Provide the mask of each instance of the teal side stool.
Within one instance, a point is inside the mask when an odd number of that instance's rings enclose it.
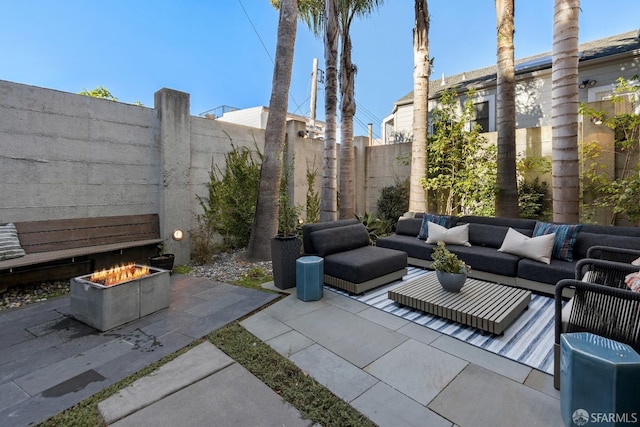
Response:
[[[323,258],[315,256],[306,256],[296,259],[296,291],[298,299],[305,301],[316,301],[321,299],[323,295],[323,286],[324,282],[323,277]]]
[[[640,382],[640,356],[630,346],[589,333],[583,332],[562,334],[561,339],[560,375],[561,381],[561,414],[566,426],[581,426],[593,423],[598,426],[626,426],[640,424],[640,394],[638,390]]]

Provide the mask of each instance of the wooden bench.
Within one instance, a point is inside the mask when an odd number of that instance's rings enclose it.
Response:
[[[62,280],[89,273],[121,263],[133,262],[147,264],[148,257],[158,253],[157,245],[161,243],[158,214],[137,215],[67,219],[21,222],[14,222],[21,245],[27,256],[0,261],[0,292],[10,286],[40,281]]]

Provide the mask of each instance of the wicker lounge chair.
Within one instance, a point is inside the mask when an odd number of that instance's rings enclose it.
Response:
[[[629,290],[624,282],[625,276],[630,273],[640,271],[640,267],[631,264],[598,259],[583,259],[576,265],[576,276],[584,280],[565,279],[558,282],[555,291],[555,305],[554,386],[560,389],[560,334],[567,332],[589,332],[632,346],[636,351],[640,351],[640,293]],[[563,310],[562,303],[562,293],[565,288],[572,288],[575,292],[574,296]]]

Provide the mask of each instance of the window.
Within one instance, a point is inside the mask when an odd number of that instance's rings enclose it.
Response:
[[[474,103],[474,118],[471,122],[471,126],[480,125],[481,129],[480,132],[486,132],[490,131],[489,121],[490,119],[489,105],[489,101],[483,101],[485,102]]]

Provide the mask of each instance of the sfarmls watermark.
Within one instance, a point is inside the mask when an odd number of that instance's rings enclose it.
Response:
[[[573,422],[578,426],[583,426],[593,422],[593,424],[600,423],[627,423],[633,425],[637,424],[640,418],[637,412],[619,413],[594,412],[590,413],[583,409],[577,409],[572,415]]]

